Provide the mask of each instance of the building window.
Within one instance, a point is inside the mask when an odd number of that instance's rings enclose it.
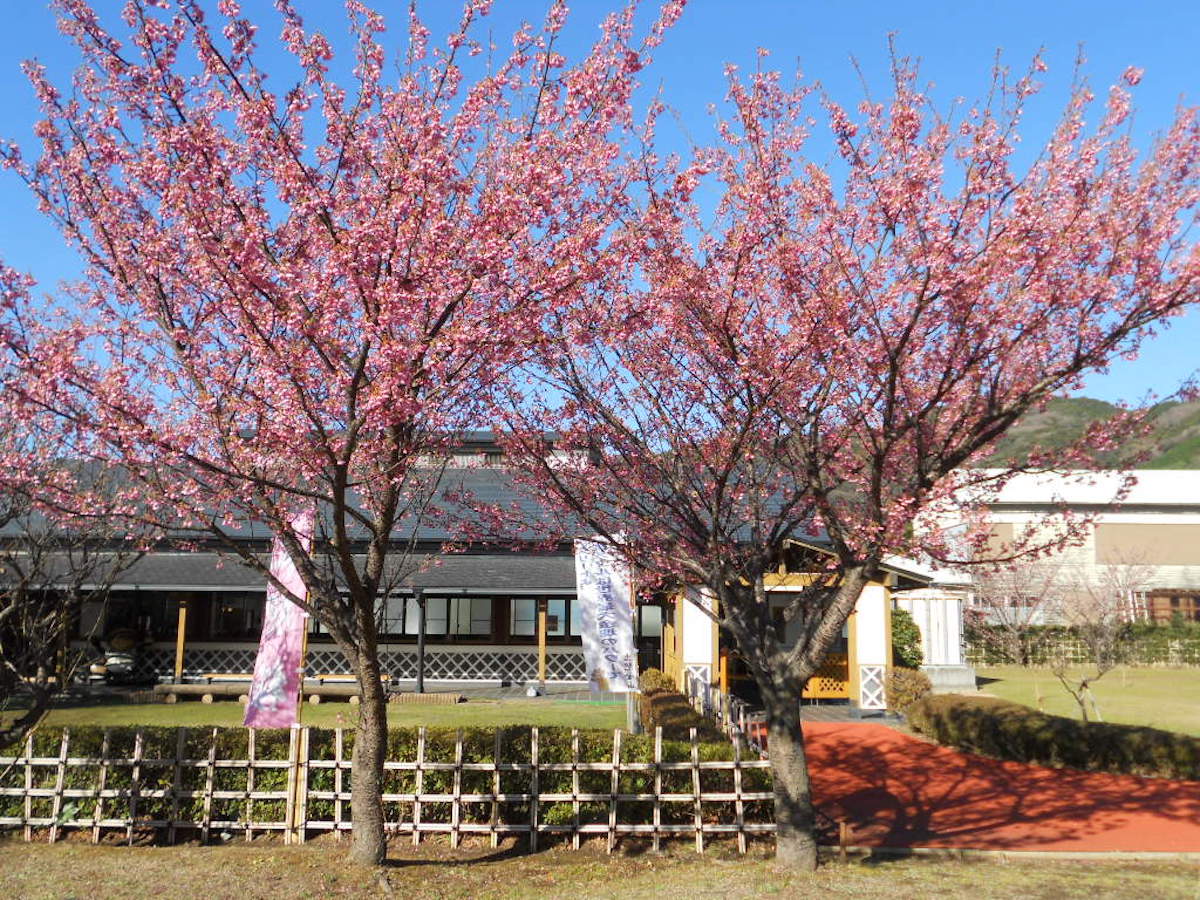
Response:
[[[425,597],[425,632],[427,636],[442,636],[447,635],[449,599],[444,597]],[[411,597],[406,599],[406,608],[404,634],[411,636],[417,636],[419,632],[419,621],[420,609],[416,599]]]
[[[261,631],[263,606],[265,598],[258,594],[236,593],[214,593],[212,597],[209,635],[213,639],[249,639],[257,637]]]
[[[551,598],[546,601],[547,605],[547,637],[565,637],[569,634],[578,634],[579,626],[576,609],[578,605],[563,598]],[[515,636],[535,636],[537,632],[537,598],[514,598],[511,602],[510,635]]]
[[[640,622],[638,637],[645,639],[657,639],[662,637],[662,608],[655,605],[642,605],[638,607]]]
[[[537,607],[536,598],[514,598],[511,602],[510,634],[514,636],[532,636],[536,634]]]
[[[1152,591],[1148,597],[1150,613],[1154,621],[1161,624],[1167,624],[1178,618],[1186,622],[1200,622],[1200,592],[1188,591]]]
[[[490,636],[492,632],[492,599],[483,597],[451,597],[450,634],[462,636]]]

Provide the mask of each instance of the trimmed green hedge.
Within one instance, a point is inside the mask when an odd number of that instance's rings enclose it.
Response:
[[[1065,653],[1068,659],[1084,663],[1090,656],[1079,641],[1075,628],[1058,625],[1034,625],[1027,629],[1018,658],[1010,658],[994,640],[989,639],[988,632],[1003,630],[996,626],[968,624],[964,631],[968,660],[977,665],[1013,664],[1034,665],[1049,665],[1056,655]],[[1125,625],[1122,629],[1120,655],[1121,662],[1131,665],[1200,665],[1200,623],[1179,622],[1169,625],[1142,623]]]
[[[698,740],[705,742],[729,742],[727,738],[713,722],[696,711],[681,692],[675,689],[673,680],[658,669],[647,669],[639,677],[639,687],[641,691],[639,707],[642,725],[647,734],[653,734],[656,727],[662,727],[664,740],[689,741],[691,728],[696,728]]]
[[[1102,723],[1089,723],[1044,713],[997,698],[956,695],[928,695],[906,710],[909,726],[941,743],[995,758],[1083,770],[1200,780],[1200,738],[1144,727]]]
[[[487,763],[495,760],[496,736],[499,731],[501,762],[529,763],[531,758],[531,728],[525,727],[462,728],[464,763]],[[132,759],[137,728],[70,727],[69,757],[100,757],[105,731],[109,732],[108,759]],[[572,734],[568,727],[539,727],[539,764],[571,762]],[[174,761],[180,728],[143,727],[143,759]],[[610,762],[613,754],[613,731],[580,729],[578,741],[580,762]],[[457,728],[426,728],[425,761],[454,762]],[[246,760],[249,730],[242,728],[217,728],[217,759]],[[260,729],[256,733],[256,759],[288,760],[289,731]],[[388,759],[413,762],[417,756],[418,728],[399,728],[388,731]],[[653,762],[653,733],[640,736],[622,735],[622,762]],[[184,737],[184,758],[207,760],[213,728],[188,728]],[[140,791],[172,788],[174,765],[142,765]],[[214,789],[239,792],[247,789],[247,769],[221,766],[214,771]],[[141,798],[136,802],[139,821],[173,818],[171,798]],[[334,758],[334,730],[310,728],[309,759]],[[34,756],[53,759],[59,755],[61,729],[42,729],[34,734]],[[286,791],[287,768],[256,770],[254,780],[255,791]],[[645,793],[653,791],[654,773],[622,771],[618,790],[623,793]],[[65,786],[90,789],[98,784],[100,765],[68,767]],[[212,819],[242,821],[246,813],[245,799],[213,799]],[[416,791],[416,774],[411,771],[386,771],[384,793],[409,794]],[[571,772],[539,772],[539,793],[571,793]],[[700,744],[698,754],[701,761],[733,759],[733,747],[719,732],[713,742]],[[491,771],[462,771],[461,792],[486,794],[492,791]],[[704,792],[732,792],[733,771],[705,770],[700,773]],[[425,771],[422,786],[423,793],[452,793],[454,776],[452,771]],[[580,792],[608,793],[612,787],[609,771],[579,772]],[[284,800],[254,800],[252,814],[254,821],[282,820]],[[540,804],[540,815],[545,823],[570,823],[573,819],[572,803]],[[668,763],[691,760],[691,742],[664,739],[661,758]],[[685,793],[691,790],[690,770],[661,772],[663,791]],[[530,789],[529,772],[501,772],[501,792],[522,794]],[[114,764],[108,768],[106,787],[119,789],[132,787],[132,766]],[[336,781],[332,769],[309,768],[309,791],[332,790]],[[652,821],[652,803],[622,803],[622,821]],[[205,767],[180,769],[180,786],[186,790],[204,790]],[[744,770],[745,790],[770,790],[770,775],[766,770]],[[333,801],[309,798],[309,821],[333,819]],[[488,822],[491,803],[468,803],[461,812],[465,822]],[[685,823],[693,813],[689,804],[663,804],[663,821]],[[179,801],[180,820],[201,821],[203,802],[200,797]],[[500,813],[504,821],[528,822],[528,803],[503,803]],[[449,820],[450,804],[425,802],[421,812],[423,821]],[[24,766],[14,766],[0,773],[0,787],[23,787]],[[582,821],[606,821],[608,803],[583,803]],[[390,822],[412,818],[411,803],[387,803],[384,811]],[[87,820],[94,813],[94,801],[86,798],[73,802],[68,818]],[[34,769],[34,787],[53,788],[56,774],[54,765]],[[23,801],[16,796],[0,798],[0,816],[20,816]],[[746,803],[750,821],[771,821],[769,803]],[[128,811],[128,799],[106,801],[106,816],[122,817]],[[705,804],[706,815],[719,814],[733,822],[733,804]],[[51,798],[35,798],[33,816],[49,816]],[[353,751],[354,729],[344,730],[343,758],[349,760]],[[21,755],[14,747],[0,750],[0,756]],[[350,772],[343,773],[343,790],[350,791]]]

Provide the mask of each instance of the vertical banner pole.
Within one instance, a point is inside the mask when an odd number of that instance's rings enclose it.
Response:
[[[305,615],[298,669],[297,704],[296,725],[301,725],[304,700],[303,690],[304,686],[306,659],[309,639],[309,620]]]
[[[629,563],[629,579],[630,593],[629,600],[633,622],[634,637],[633,644],[633,663],[634,689],[638,686],[640,673],[639,642],[641,635],[641,622],[637,604],[636,576],[632,563]],[[627,729],[631,734],[638,735],[644,733],[640,716],[639,703],[640,694],[634,690],[626,691],[627,721]]]

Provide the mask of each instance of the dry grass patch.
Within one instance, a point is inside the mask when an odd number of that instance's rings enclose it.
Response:
[[[886,860],[829,861],[813,876],[777,872],[768,858],[765,844],[743,859],[732,855],[726,846],[700,857],[682,844],[659,856],[636,848],[608,856],[595,844],[577,852],[561,846],[529,856],[510,841],[496,850],[482,844],[451,851],[443,841],[429,840],[417,848],[396,840],[385,869],[364,872],[345,862],[345,846],[325,839],[303,847],[287,847],[269,840],[220,846],[116,847],[69,842],[52,846],[0,841],[0,882],[11,898],[111,897],[116,898],[175,897],[238,898],[292,897],[509,898],[581,896],[630,898],[801,896],[828,894],[873,897],[1006,898],[1115,897],[1196,898],[1200,865],[1188,862],[1117,862],[959,861],[921,858]]]

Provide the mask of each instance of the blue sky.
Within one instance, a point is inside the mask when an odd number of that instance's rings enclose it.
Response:
[[[808,0],[693,0],[645,76],[647,90],[660,90],[677,114],[676,134],[663,137],[684,144],[683,130],[701,142],[711,135],[706,107],[724,96],[723,64],[729,62],[752,68],[757,47],[769,48],[773,64],[789,72],[798,67],[840,101],[855,103],[863,92],[850,58],[856,58],[869,85],[881,95],[887,88],[887,35],[894,32],[901,53],[921,59],[923,79],[934,82],[936,99],[948,105],[955,97],[977,98],[986,91],[996,50],[1017,70],[1042,46],[1050,66],[1044,98],[1028,117],[1024,133],[1027,146],[1039,144],[1064,100],[1078,46],[1083,44],[1089,81],[1102,90],[1130,64],[1146,68],[1145,78],[1137,91],[1135,132],[1143,141],[1168,124],[1177,103],[1200,104],[1200,5],[1189,1],[1145,0],[1138,2],[1030,0],[907,0],[903,2]],[[73,53],[56,31],[51,14],[41,0],[19,0],[5,4],[0,39],[0,138],[15,140],[31,149],[31,130],[39,112],[18,66],[23,59],[36,57],[65,83],[73,63]],[[1091,377],[1085,394],[1103,399],[1137,401],[1150,392],[1167,395],[1200,366],[1200,313],[1197,309],[1144,346],[1141,360],[1117,362],[1110,374]],[[78,272],[78,261],[38,212],[22,184],[9,173],[0,173],[0,259],[17,268],[32,272],[46,289]],[[566,38],[566,52],[577,52],[595,33],[595,25],[616,0],[576,0]],[[498,0],[488,25],[502,41],[522,18],[540,19],[545,0]],[[297,0],[307,19],[336,39],[344,34],[339,0]],[[422,0],[420,10],[437,35],[458,18],[457,0]],[[375,0],[375,5],[395,23],[394,40],[402,42],[406,0]],[[263,10],[265,44],[278,32],[267,0],[242,0],[246,10]],[[101,11],[117,11],[119,0],[92,0]]]

